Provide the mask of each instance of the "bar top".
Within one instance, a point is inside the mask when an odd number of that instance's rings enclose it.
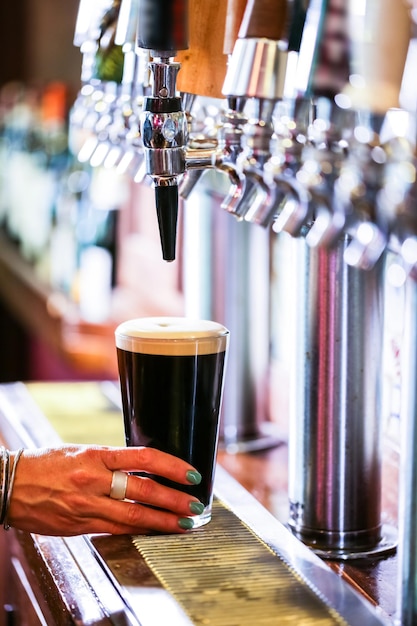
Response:
[[[284,562],[289,564],[341,617],[341,623],[391,624],[395,609],[396,557],[372,561],[349,563],[330,563],[330,568],[292,535],[275,517],[285,518],[286,458],[286,446],[282,445],[271,450],[257,453],[233,455],[220,451],[216,481],[216,497],[221,506],[226,506],[241,523]],[[50,445],[63,440],[74,441],[77,432],[82,443],[123,444],[123,426],[120,412],[108,399],[108,392],[100,383],[33,383],[29,384],[0,385],[0,427],[2,436],[8,445]],[[155,572],[145,568],[130,537],[97,536],[88,538],[82,537],[66,539],[54,538],[55,543],[61,541],[77,561],[77,567],[85,568],[90,576],[107,586],[109,581],[117,583],[106,596],[121,611],[119,590],[124,598],[130,598],[127,604],[130,611],[134,599],[140,597],[142,607],[144,592],[133,585],[128,573],[141,570],[145,577],[145,587],[158,588],[165,599],[164,606],[172,606],[172,602],[159,584],[155,586]],[[39,545],[53,539],[35,538]],[[85,550],[85,541],[89,544],[91,560]],[[185,619],[178,624],[190,623],[189,618]],[[107,565],[97,570],[97,563]],[[244,486],[240,485],[231,475],[235,476]],[[132,608],[131,623],[135,623]]]

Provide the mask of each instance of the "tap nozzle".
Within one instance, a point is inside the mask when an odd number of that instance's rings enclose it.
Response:
[[[155,198],[157,215],[160,237],[163,259],[167,261],[171,261],[175,260],[176,250],[176,239],[178,208],[178,186],[175,178],[171,179],[161,178],[156,180],[154,184],[155,190]]]
[[[146,173],[152,178],[155,190],[155,198],[163,255],[164,260],[175,260],[175,247],[176,225],[178,209],[178,177],[185,172],[185,148],[187,133],[187,122],[185,114],[182,109],[180,98],[173,96],[162,97],[161,94],[145,98],[143,111],[141,117],[141,133],[144,149]]]
[[[155,190],[155,198],[163,256],[164,260],[174,260],[177,216],[178,208],[178,179],[185,171],[185,148],[187,140],[187,119],[182,107],[181,99],[176,95],[176,78],[181,64],[172,61],[178,51],[188,48],[187,33],[187,0],[139,0],[138,47],[149,50],[153,60],[150,64],[153,77],[152,94],[144,99],[140,122],[141,134],[144,150],[146,174],[152,178]]]

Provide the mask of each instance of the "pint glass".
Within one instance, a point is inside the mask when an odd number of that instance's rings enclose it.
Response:
[[[194,529],[210,521],[219,427],[219,422],[229,331],[222,325],[212,321],[173,317],[155,317],[129,320],[119,325],[115,332],[124,421],[126,444],[130,446],[146,446],[153,447],[181,458],[194,466],[202,476],[202,482],[196,486],[174,485],[179,488],[195,496],[206,506],[202,515],[193,516]],[[169,483],[158,477],[153,477],[160,482]]]

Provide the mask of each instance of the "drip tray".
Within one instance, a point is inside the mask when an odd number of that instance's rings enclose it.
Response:
[[[284,624],[298,626],[365,625],[374,626],[390,623],[383,614],[336,574],[316,555],[296,538],[246,491],[222,469],[218,466],[212,520],[208,525],[190,533],[180,535],[130,536],[92,536],[89,540],[90,546],[103,568],[123,599],[130,617],[128,623],[137,626],[159,626],[164,623],[173,626],[280,626]]]
[[[190,534],[177,536],[137,536],[132,541],[149,567],[164,587],[178,602],[196,626],[256,626],[289,623],[300,626],[346,624],[344,620],[322,602],[312,590],[266,545],[241,521],[219,501],[214,501],[213,518],[208,526]]]

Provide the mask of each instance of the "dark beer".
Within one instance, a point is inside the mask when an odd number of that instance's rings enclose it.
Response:
[[[198,323],[183,319],[151,318],[156,326],[153,330],[139,328],[142,320],[134,320],[121,325],[116,332],[116,341],[123,407],[126,442],[129,446],[150,446],[180,457],[194,466],[202,475],[201,485],[180,488],[199,498],[207,507],[211,505],[213,478],[217,448],[219,419],[223,382],[228,331],[219,324],[203,322]]]

